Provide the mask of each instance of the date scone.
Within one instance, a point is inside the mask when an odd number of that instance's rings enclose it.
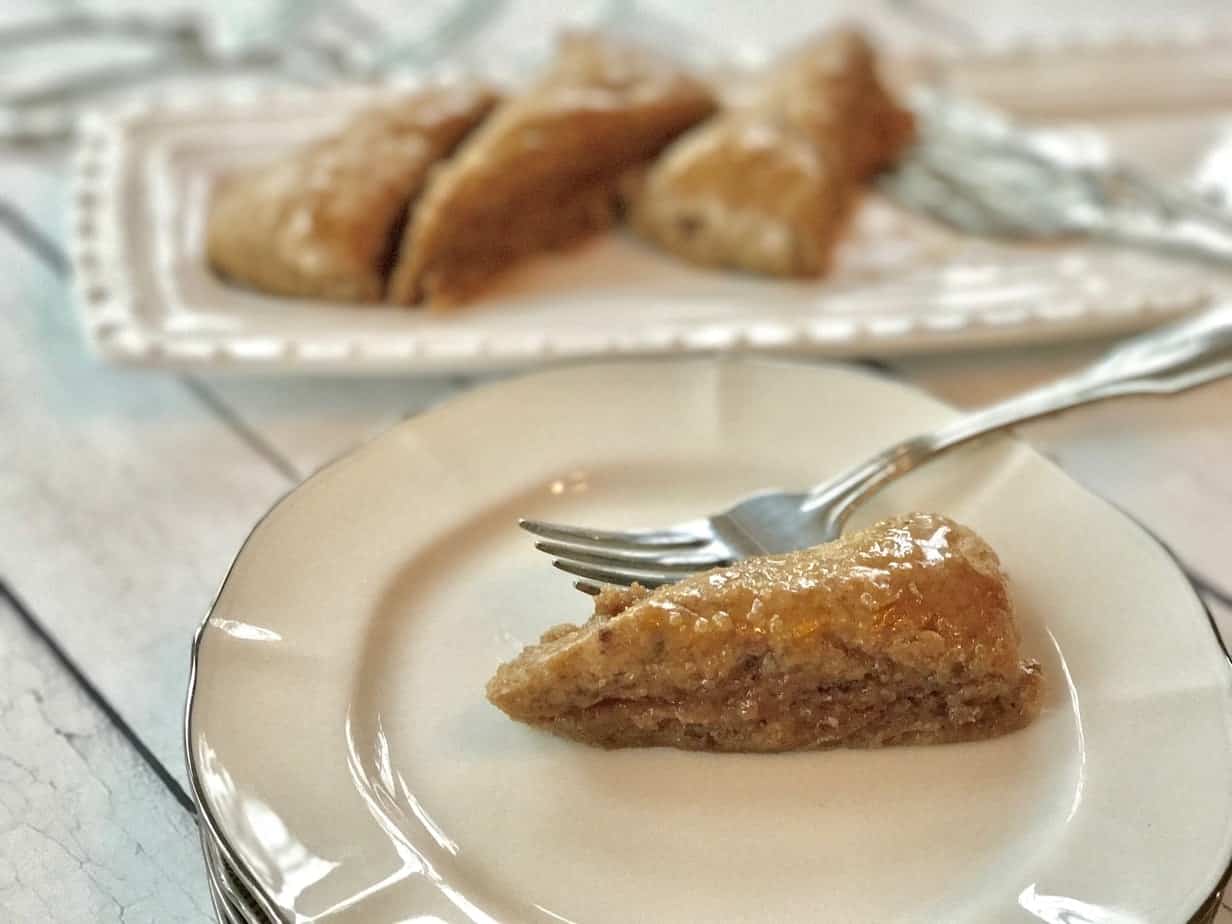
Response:
[[[912,117],[892,100],[878,79],[874,51],[859,33],[841,29],[803,46],[775,65],[755,91],[674,142],[640,179],[627,185],[632,225],[639,234],[666,250],[691,262],[780,276],[816,276],[824,273],[866,179],[893,162],[912,137]]]
[[[567,35],[547,72],[523,94],[506,102],[430,181],[403,244],[391,284],[391,299],[407,304],[425,300],[438,306],[463,300],[491,276],[529,254],[566,247],[609,225],[614,216],[620,175],[656,154],[663,146],[711,112],[715,103],[708,88],[655,54],[601,35]]]
[[[606,747],[667,746],[698,750],[757,752],[951,742],[989,738],[1024,726],[1039,712],[1041,673],[1037,662],[1022,659],[1006,580],[994,551],[973,531],[942,516],[911,513],[818,547],[784,555],[746,560],[658,588],[605,589],[596,599],[594,616],[582,626],[559,625],[498,670],[486,688],[490,700],[512,718],[590,744]]]
[[[395,104],[362,112],[335,136],[307,145],[284,159],[239,173],[225,180],[212,204],[207,227],[207,254],[213,267],[228,278],[267,293],[348,301],[376,301],[382,298],[385,280],[411,201],[420,193],[431,166],[452,151],[465,135],[481,121],[498,100],[492,91],[476,85],[426,89]]]

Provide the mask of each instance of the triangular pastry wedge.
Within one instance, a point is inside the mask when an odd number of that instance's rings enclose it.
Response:
[[[873,50],[857,31],[842,29],[808,43],[776,64],[753,91],[670,145],[641,178],[626,185],[632,225],[638,233],[668,251],[691,262],[781,276],[815,276],[825,272],[863,184],[871,175],[893,163],[912,136],[912,116],[895,104],[878,79]]]
[[[651,52],[598,34],[567,35],[547,72],[524,93],[507,101],[449,162],[436,171],[416,211],[391,282],[391,299],[404,303],[427,301],[438,307],[465,299],[490,277],[531,253],[564,248],[606,227],[614,218],[621,174],[647,161],[672,139],[710,113],[714,105],[709,88]]]
[[[593,618],[581,626],[559,625],[498,670],[487,686],[488,698],[513,719],[601,747],[666,746],[698,750],[757,752],[951,742],[989,738],[1024,726],[1039,712],[1041,672],[1037,662],[1022,659],[1007,581],[994,551],[973,531],[939,515],[913,514],[882,522],[826,545],[784,555],[750,559],[655,589],[606,589],[596,598]]]
[[[379,301],[410,203],[420,192],[432,165],[447,155],[487,114],[498,98],[483,86],[459,86],[426,89],[394,104],[360,113],[338,134],[306,146],[278,161],[240,172],[224,181],[211,206],[207,230],[207,255],[214,268],[231,279],[267,293],[348,301]]]

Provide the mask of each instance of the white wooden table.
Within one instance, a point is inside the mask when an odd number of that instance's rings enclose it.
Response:
[[[0,149],[0,921],[212,921],[182,757],[181,725],[190,638],[241,540],[266,507],[316,467],[366,436],[469,387],[468,379],[327,381],[218,379],[106,368],[88,356],[74,322],[63,242],[67,146],[50,143]],[[1020,431],[1086,485],[1122,506],[1173,547],[1230,639],[1232,631],[1232,380],[1180,398],[1115,402]],[[1129,27],[1146,34],[1224,15],[1218,2],[1161,5],[1139,0],[1015,3],[1010,0],[786,4],[753,17],[739,4],[703,18],[718,32],[774,43],[838,14],[869,21],[890,46],[954,48]],[[894,361],[891,370],[959,405],[975,405],[1052,376],[1096,352],[1093,345]],[[522,4],[505,28],[530,28],[552,15],[546,4]],[[671,15],[688,16],[703,5],[681,2]],[[1217,921],[1232,924],[1226,904]]]

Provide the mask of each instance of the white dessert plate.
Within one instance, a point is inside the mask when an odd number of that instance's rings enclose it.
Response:
[[[977,528],[1001,554],[1012,582],[1025,653],[1042,661],[1048,684],[1042,714],[1028,729],[973,744],[768,755],[721,755],[650,749],[603,752],[513,723],[484,699],[484,684],[497,665],[556,622],[586,619],[590,605],[514,525],[518,515],[615,526],[669,523],[765,486],[803,486],[954,412],[913,389],[856,370],[732,359],[631,362],[561,369],[481,389],[401,425],[321,471],[279,503],[248,537],[197,640],[186,735],[193,790],[227,860],[278,921],[557,922],[1048,921],[1184,923],[1220,887],[1232,852],[1232,671],[1205,612],[1173,559],[1143,530],[1022,443],[1003,437],[946,458],[893,486],[859,513],[857,525],[912,509],[944,512]]]
[[[203,234],[212,189],[221,175],[333,130],[353,111],[396,90],[372,88],[261,94],[240,99],[167,98],[96,116],[84,124],[73,195],[72,250],[80,313],[89,339],[102,357],[130,363],[240,371],[280,370],[339,374],[478,371],[597,356],[738,350],[826,355],[874,355],[1072,338],[1145,327],[1163,315],[1188,310],[1228,287],[1229,277],[1207,267],[1075,240],[1043,244],[994,242],[962,236],[894,208],[874,194],[867,199],[828,279],[802,282],[775,281],[687,266],[618,231],[566,254],[533,259],[462,311],[444,314],[374,305],[360,306],[273,297],[229,285],[211,272],[204,257]],[[1097,129],[1120,152],[1147,170],[1176,178],[1197,177],[1232,117],[1229,44],[1214,40],[1182,46],[1032,49],[896,63],[903,85],[922,77],[1059,127],[1070,124]]]

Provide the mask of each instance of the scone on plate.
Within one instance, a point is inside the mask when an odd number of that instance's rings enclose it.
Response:
[[[559,625],[498,670],[487,686],[488,698],[512,718],[585,743],[606,747],[667,746],[698,750],[758,752],[980,740],[1023,727],[1039,712],[1042,673],[1036,662],[1022,659],[1007,582],[995,553],[974,531],[940,515],[913,514],[882,522],[827,545],[784,555],[746,560],[658,588],[606,589],[596,598],[594,616],[582,626]]]
[[[426,89],[394,104],[359,113],[339,134],[306,146],[277,161],[227,177],[211,204],[207,230],[207,254],[213,267],[228,278],[267,293],[348,301],[378,301],[383,297],[384,283],[411,201],[419,194],[431,166],[452,151],[459,141],[481,121],[498,100],[492,91],[479,85]]]
[[[778,276],[816,276],[824,273],[864,183],[874,173],[892,164],[912,136],[912,117],[892,100],[878,79],[874,52],[860,33],[844,28],[807,43],[778,62],[752,92],[673,143],[638,181],[627,185],[632,225],[638,233],[669,252],[692,262]]]
[[[439,306],[464,299],[490,277],[529,254],[566,247],[609,225],[614,216],[620,176],[630,168],[645,162],[675,137],[710,113],[714,105],[709,88],[655,54],[602,35],[567,35],[548,70],[522,94],[507,101],[449,162],[436,171],[416,210],[391,282],[391,299],[407,304],[426,300]]]

